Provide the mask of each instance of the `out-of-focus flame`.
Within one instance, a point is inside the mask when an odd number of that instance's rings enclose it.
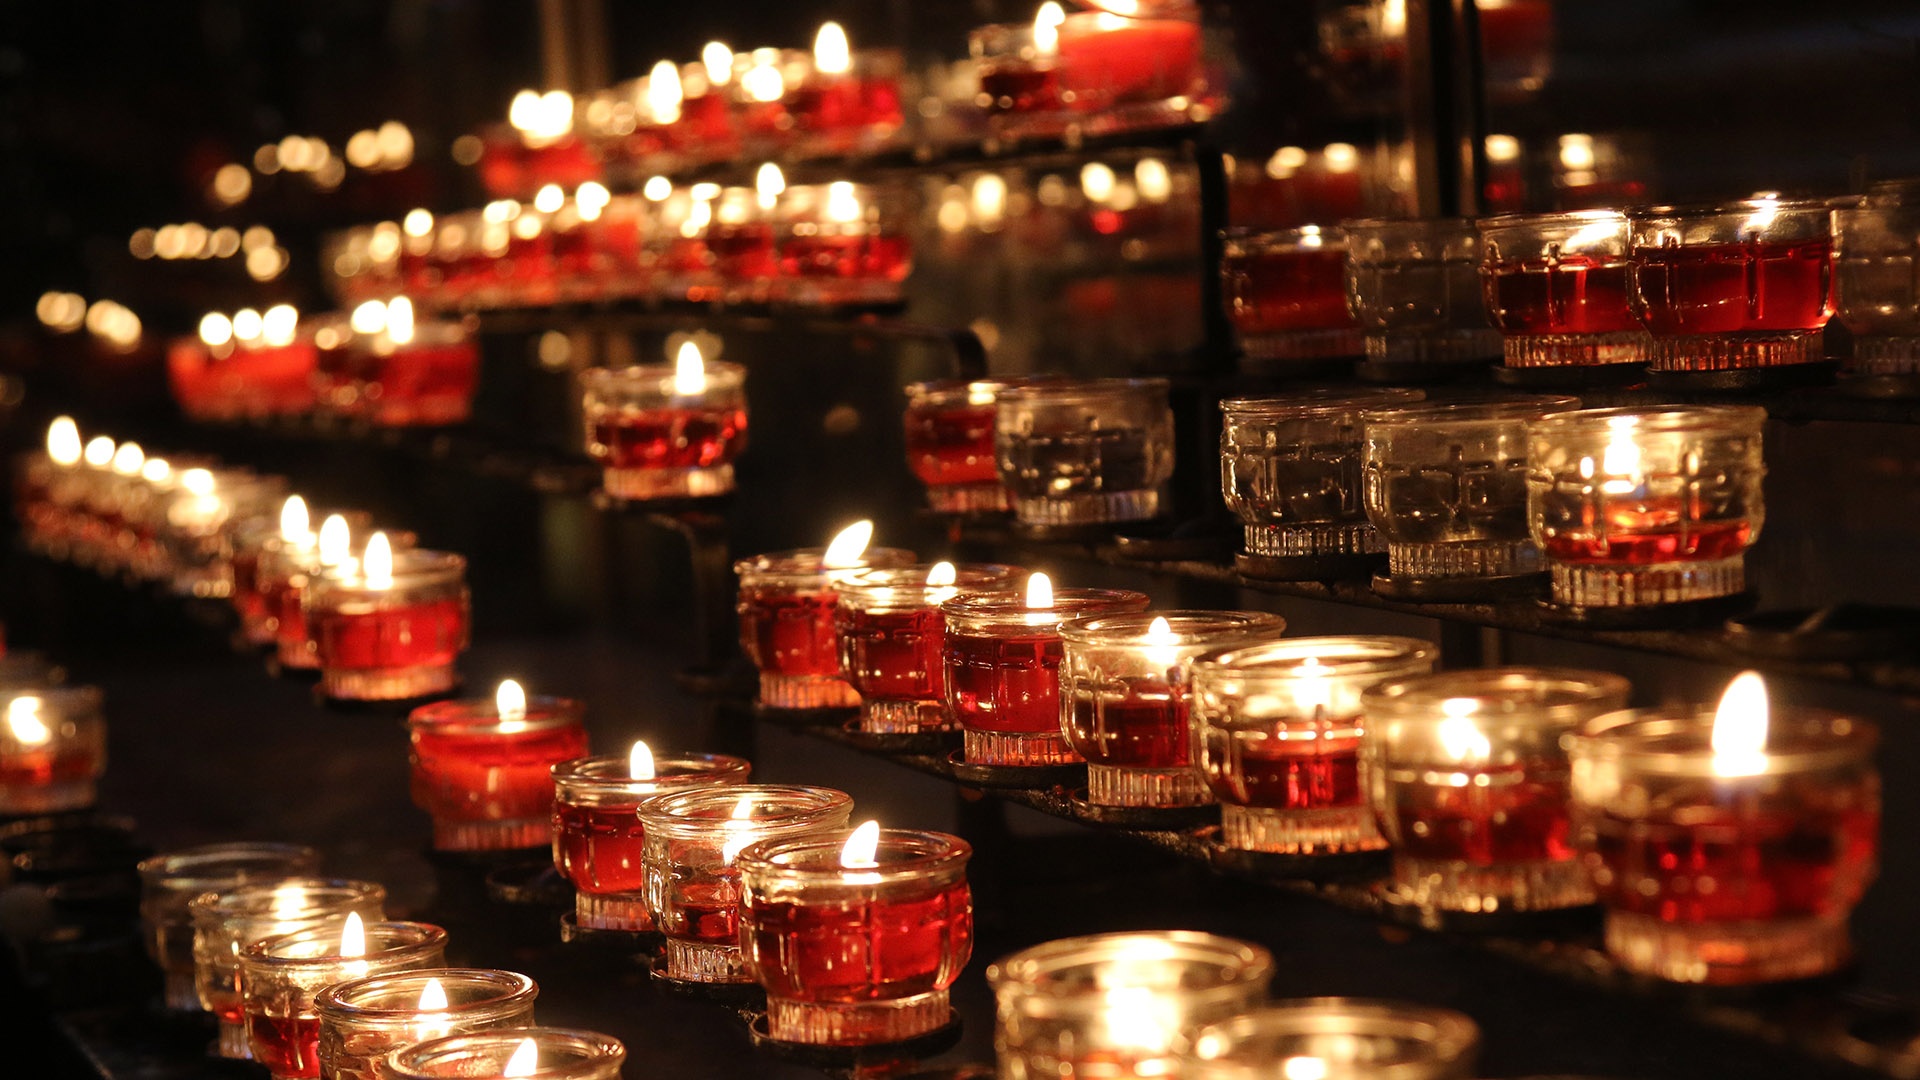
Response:
[[[304,499],[298,495],[291,495],[283,504],[279,519],[279,535],[284,542],[299,544],[311,544],[314,538],[311,531],[309,509]]]
[[[69,416],[60,416],[51,422],[47,430],[46,441],[47,456],[58,466],[69,467],[79,464],[83,457],[83,441],[76,422]]]
[[[1769,702],[1764,682],[1758,672],[1748,671],[1742,673],[1730,682],[1717,707],[1710,736],[1712,755],[1711,766],[1715,776],[1734,777],[1761,775],[1768,769],[1768,759],[1765,751],[1769,728]]]
[[[868,820],[854,830],[843,845],[840,855],[840,866],[846,869],[873,869],[879,865],[875,860],[880,836],[880,826],[877,820]]]
[[[830,21],[823,24],[817,33],[813,49],[815,70],[824,74],[841,75],[851,70],[851,53],[849,41],[843,28],[836,22]]]
[[[521,1041],[505,1065],[502,1074],[504,1078],[527,1077],[532,1076],[537,1071],[539,1064],[538,1046],[533,1038],[529,1037]]]
[[[822,558],[822,567],[829,569],[843,569],[859,564],[873,535],[874,525],[871,520],[863,519],[844,528],[832,538]]]
[[[349,559],[351,552],[351,533],[346,519],[341,514],[331,514],[324,520],[318,534],[317,548],[319,561],[325,567],[342,565]]]
[[[1052,609],[1054,605],[1054,594],[1050,578],[1044,572],[1036,572],[1029,577],[1025,594],[1025,607],[1030,610],[1045,610]]]
[[[24,748],[34,748],[44,745],[52,739],[52,731],[39,714],[41,699],[35,696],[15,697],[7,707],[7,725],[13,739]]]
[[[731,80],[734,55],[733,51],[726,45],[718,41],[711,41],[704,46],[701,52],[701,58],[709,83],[714,86],[723,86]]]
[[[676,396],[691,397],[706,393],[707,379],[704,367],[704,359],[696,343],[688,339],[680,347],[676,356],[673,380],[673,392]]]
[[[495,697],[496,710],[499,718],[503,723],[515,723],[524,722],[527,714],[527,697],[523,687],[514,679],[505,679],[498,685]]]
[[[629,778],[636,780],[651,780],[656,778],[656,768],[654,758],[650,749],[644,740],[636,740],[630,750],[629,757]]]
[[[376,532],[369,538],[364,552],[362,574],[366,588],[377,590],[391,589],[393,584],[393,557],[389,539],[384,532]]]

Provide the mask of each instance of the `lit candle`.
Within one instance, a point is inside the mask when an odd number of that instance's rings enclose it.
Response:
[[[1250,1076],[1269,1076],[1284,1080],[1458,1080],[1477,1075],[1474,1065],[1481,1037],[1477,1025],[1465,1014],[1427,1006],[1356,998],[1326,997],[1273,1003],[1205,1027],[1188,1040],[1172,1074],[1193,1080],[1237,1080]],[[1385,1045],[1393,1048],[1389,1055],[1378,1052]]]
[[[96,796],[96,785],[105,768],[106,734],[99,689],[91,687],[46,687],[0,694],[5,703],[4,722],[0,724],[0,815],[19,816],[53,813],[92,806]]]
[[[442,701],[416,708],[409,716],[413,797],[433,817],[434,845],[439,850],[494,850],[548,846],[552,842],[551,819],[554,795],[553,766],[585,756],[587,749],[583,704],[576,700],[542,697],[529,699],[520,684],[510,679],[501,681],[492,700]]]
[[[618,1080],[627,1051],[617,1039],[594,1032],[541,1027],[520,1027],[458,1034],[395,1049],[379,1062],[379,1075],[385,1080],[500,1080],[517,1077],[563,1077],[567,1080]]]
[[[321,691],[332,698],[351,700],[405,700],[445,692],[455,684],[454,663],[467,644],[470,612],[464,576],[465,560],[457,554],[415,549],[396,553],[385,533],[372,535],[357,566],[350,560],[311,579],[305,608],[322,673]]]
[[[1011,566],[970,564],[963,567],[944,561],[933,565],[863,570],[839,583],[836,619],[843,671],[863,702],[861,729],[878,734],[954,731],[954,723],[943,703],[941,652],[945,630],[940,605],[965,593],[1000,590],[1012,587],[1023,572]]]
[[[443,966],[447,933],[440,927],[414,922],[364,922],[356,911],[342,921],[267,938],[248,946],[240,956],[242,993],[248,1039],[254,1059],[266,1067],[277,1080],[314,1080],[321,1075],[319,1048],[321,1022],[316,999],[326,987],[375,975]]]
[[[707,361],[691,338],[680,345],[673,365],[637,365],[622,369],[598,368],[582,376],[588,453],[603,465],[603,488],[611,495],[635,500],[713,496],[734,490],[734,460],[747,444],[747,418],[744,369],[738,365]]]
[[[842,529],[824,549],[804,549],[769,554],[735,562],[740,581],[737,606],[742,647],[760,671],[760,703],[768,707],[799,709],[858,706],[861,698],[843,676],[836,622],[839,583],[853,579],[855,571],[911,564],[913,555],[905,550],[869,547],[873,532],[873,522],[862,520]]]
[[[327,986],[314,1001],[320,1023],[317,1053],[321,1076],[343,1080],[379,1075],[377,1065],[394,1048],[461,1033],[531,1026],[538,989],[533,980],[519,973],[484,969],[429,969],[367,977]]]

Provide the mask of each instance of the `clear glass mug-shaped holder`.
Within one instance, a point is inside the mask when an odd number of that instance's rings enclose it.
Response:
[[[1556,213],[1506,215],[1477,222],[1482,252],[1481,274],[1487,311],[1504,336],[1504,367],[1498,370],[1504,383],[1578,385],[1602,378],[1636,376],[1650,355],[1651,340],[1630,306],[1628,218],[1622,213],[1606,209]]]
[[[1226,505],[1244,524],[1244,550],[1236,559],[1237,568],[1248,576],[1282,580],[1315,579],[1370,570],[1384,547],[1362,504],[1362,412],[1368,409],[1408,404],[1421,399],[1420,391],[1384,389],[1367,391],[1325,390],[1262,398],[1233,398],[1222,401],[1221,485]]]
[[[234,842],[204,845],[152,856],[137,865],[142,881],[141,921],[148,954],[164,972],[164,1004],[168,1009],[192,1012],[203,1010],[194,985],[193,922],[188,905],[196,897],[251,882],[314,874],[319,864],[319,852],[307,846],[281,843]]]
[[[1297,374],[1303,366],[1319,372],[1328,360],[1362,355],[1362,337],[1346,301],[1347,239],[1340,229],[1310,225],[1282,230],[1227,229],[1221,266],[1222,290],[1228,316],[1237,331],[1243,351],[1242,370],[1251,374]]]
[[[1920,391],[1920,179],[1877,183],[1857,205],[1832,211],[1834,254],[1833,295],[1836,318],[1853,334],[1853,353],[1845,368],[1852,377],[1879,379],[1884,390]]]
[[[1347,300],[1365,336],[1366,362],[1360,373],[1393,379],[1444,379],[1502,356],[1501,335],[1489,322],[1479,275],[1481,260],[1478,235],[1470,218],[1435,218],[1427,219],[1369,219],[1342,222],[1348,241]]]
[[[1260,1077],[1312,1076],[1326,1080],[1463,1080],[1474,1075],[1481,1033],[1468,1016],[1451,1010],[1392,1001],[1336,997],[1283,1000],[1208,1026],[1194,1035],[1174,1074],[1189,1080],[1253,1080]]]
[[[1162,379],[1062,380],[1011,387],[1001,392],[996,400],[995,453],[1000,480],[1012,494],[1017,522],[1032,529],[1066,529],[1151,519],[1160,515],[1163,490],[1173,473],[1173,416],[1168,400],[1168,383]]]
[[[1552,602],[1567,615],[1589,619],[1681,618],[1671,606],[1706,601],[1733,603],[1745,590],[1744,553],[1758,536],[1764,519],[1762,436],[1764,409],[1739,406],[1679,406],[1663,408],[1579,410],[1548,415],[1528,423],[1528,509],[1530,529],[1548,565]]]
[[[396,1048],[455,1034],[532,1025],[538,988],[529,976],[498,969],[438,968],[371,976],[328,986],[316,997],[315,1006],[320,1022],[317,1056],[321,1075],[331,1080],[374,1080],[378,1061]],[[445,1005],[437,1008],[422,1008],[430,984],[438,986]]]
[[[587,454],[603,466],[603,490],[619,498],[638,500],[715,496],[734,490],[734,461],[746,447],[748,423],[744,368],[734,364],[709,361],[699,373],[680,374],[673,365],[639,365],[618,369],[593,369],[581,375]]]
[[[1469,602],[1508,595],[1538,585],[1542,571],[1541,558],[1528,530],[1526,474],[1528,421],[1544,414],[1578,408],[1577,399],[1541,397],[1473,404],[1417,403],[1364,412],[1363,504],[1367,516],[1387,547],[1388,572],[1373,578],[1373,591],[1388,598],[1418,601]]]

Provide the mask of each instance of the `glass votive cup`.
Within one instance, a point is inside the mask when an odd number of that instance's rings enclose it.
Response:
[[[951,584],[927,585],[931,565],[862,571],[840,584],[836,616],[843,671],[863,701],[860,728],[871,733],[903,734],[954,730],[957,725],[945,707],[942,656],[946,626],[941,604],[966,594],[1011,589],[1027,574],[1019,568],[996,564],[959,564]]]
[[[1683,983],[1748,984],[1806,978],[1830,973],[1849,960],[1847,918],[1878,871],[1880,780],[1872,758],[1879,737],[1875,726],[1847,717],[1796,709],[1774,709],[1755,774],[1730,775],[1713,748],[1714,710],[1679,708],[1620,711],[1594,719],[1569,737],[1574,840],[1606,912],[1605,947],[1614,960],[1631,971]]]
[[[188,910],[193,926],[194,985],[202,1008],[214,1014],[218,1024],[217,1053],[224,1058],[250,1059],[252,1055],[245,1030],[240,965],[241,952],[258,941],[326,922],[330,918],[357,912],[367,923],[385,919],[386,888],[376,883],[343,879],[294,878],[243,884],[224,891],[204,893],[188,902]]]
[[[320,667],[318,640],[306,614],[307,593],[314,580],[339,567],[323,561],[317,548],[317,525],[314,543],[290,543],[275,537],[262,547],[257,579],[272,619],[272,639],[275,660],[282,669],[316,672]],[[341,515],[348,525],[346,559],[357,560],[364,556],[366,546],[374,532],[370,515],[361,511]],[[416,544],[415,533],[397,530],[384,530],[392,552],[412,551]]]
[[[991,114],[1056,111],[1071,100],[1062,90],[1058,68],[1057,40],[1041,44],[1036,41],[1033,23],[986,25],[968,32],[969,54],[976,62],[979,90],[974,102]]]
[[[644,829],[637,812],[642,803],[662,795],[704,787],[743,783],[750,777],[751,764],[743,759],[716,753],[656,757],[651,778],[633,778],[628,755],[611,755],[577,759],[553,766],[552,846],[556,869],[576,888],[575,924],[582,929],[646,932],[655,928],[645,900]]]
[[[777,196],[760,192],[752,187],[727,187],[713,201],[712,219],[706,231],[706,242],[727,299],[737,302],[766,302],[771,299],[779,271],[775,233],[775,213]]]
[[[1369,727],[1364,744],[1366,771],[1375,814],[1394,850],[1393,884],[1399,898],[1424,909],[1478,913],[1551,910],[1593,903],[1592,886],[1572,847],[1569,804],[1569,766],[1561,737],[1598,715],[1624,708],[1631,686],[1616,674],[1565,669],[1512,667],[1442,672],[1376,684],[1361,696]]]
[[[572,699],[538,696],[527,699],[522,716],[503,717],[496,699],[438,701],[412,710],[407,720],[410,742],[410,785],[413,802],[432,817],[434,849],[444,851],[484,851],[547,847],[550,843],[554,794],[553,766],[586,756],[589,742],[583,725],[584,703]]]
[[[500,1080],[511,1075],[507,1070],[515,1054],[529,1041],[535,1046],[535,1066],[523,1075],[531,1080],[618,1080],[627,1053],[623,1044],[612,1037],[593,1032],[543,1027],[507,1028],[449,1036],[395,1049],[377,1062],[375,1075],[382,1080]]]
[[[318,1049],[321,1023],[315,998],[324,990],[335,984],[403,971],[443,967],[447,932],[438,926],[415,922],[382,921],[363,924],[364,954],[342,956],[345,918],[257,941],[243,950],[240,957],[242,998],[248,1039],[253,1059],[266,1067],[276,1080],[320,1077]]]
[[[963,759],[970,764],[1009,766],[1051,766],[1082,761],[1063,734],[1059,671],[1065,655],[1061,625],[1078,618],[1144,611],[1150,602],[1146,594],[1125,590],[1093,589],[1054,590],[1050,608],[1028,608],[1024,594],[1008,591],[955,598],[940,605],[945,624],[942,660],[946,705],[963,731]]]
[[[102,713],[103,695],[98,688],[86,686],[0,688],[0,816],[30,816],[83,808],[95,804],[96,785],[106,766],[106,725]]]
[[[997,999],[995,1046],[1001,1076],[1010,1080],[1047,1080],[1058,1077],[1176,1076],[1176,1060],[1192,1034],[1208,1025],[1249,1011],[1263,998],[1274,970],[1273,956],[1266,949],[1248,942],[1193,931],[1157,931],[1092,935],[1057,940],[1017,952],[990,965],[985,976]]]
[[[1361,336],[1346,300],[1347,240],[1341,229],[1310,225],[1282,230],[1227,229],[1221,270],[1223,298],[1247,359],[1254,361],[1308,360],[1361,355]]]
[[[1271,397],[1224,399],[1220,404],[1223,418],[1220,448],[1221,486],[1226,505],[1243,523],[1244,543],[1238,567],[1252,577],[1325,576],[1326,569],[1365,569],[1385,547],[1366,513],[1362,496],[1363,427],[1361,417],[1365,410],[1408,404],[1422,399],[1419,391],[1383,388],[1374,390],[1318,390]]]
[[[681,792],[648,801],[638,811],[645,832],[644,857],[648,908],[665,939],[663,975],[668,979],[705,983],[750,983],[754,980],[742,954],[739,915],[741,884],[736,860],[741,850],[761,840],[783,839],[845,829],[852,809],[852,797],[830,788],[789,785],[743,784]]]
[[[531,1027],[538,988],[532,979],[520,973],[489,969],[441,968],[377,975],[328,986],[317,995],[314,1007],[320,1022],[317,1053],[320,1075],[328,1080],[376,1080],[377,1062],[394,1049],[452,1035],[499,1028]],[[424,1010],[421,1003],[430,983],[437,983],[446,1005]]]
[[[620,369],[596,368],[582,373],[587,454],[603,466],[603,490],[619,498],[639,500],[713,496],[734,490],[734,461],[748,443],[744,368],[733,363],[709,362],[699,378],[679,378],[673,365],[636,365]]]
[[[188,903],[204,893],[228,890],[245,883],[314,874],[318,869],[319,853],[311,847],[296,844],[236,842],[203,845],[153,856],[137,864],[142,883],[141,917],[144,942],[149,956],[162,970],[164,979],[163,1002],[168,1009],[193,1012],[204,1010],[195,987],[194,930]]]
[[[211,480],[205,486],[183,482],[173,488],[163,500],[163,523],[159,536],[171,589],[176,595],[206,598],[226,598],[232,593],[231,561],[234,533],[240,523],[254,517],[276,514],[288,487],[283,477],[259,475],[236,469],[208,469]]]
[[[1478,363],[1502,356],[1501,334],[1490,325],[1481,289],[1479,239],[1472,220],[1463,218],[1349,220],[1340,225],[1348,237],[1348,303],[1365,335],[1366,360],[1379,364],[1408,365],[1413,374],[1426,368],[1441,376],[1449,365]]]
[[[1487,312],[1503,335],[1504,361],[1507,368],[1562,368],[1646,363],[1652,341],[1634,313],[1630,300],[1628,216],[1615,210],[1583,210],[1557,213],[1504,215],[1478,221],[1482,261],[1479,268]]]
[[[1278,639],[1205,654],[1191,662],[1191,709],[1200,767],[1222,808],[1221,842],[1228,848],[1295,855],[1314,855],[1379,850],[1386,846],[1368,801],[1361,750],[1370,723],[1364,712],[1362,693],[1376,683],[1430,672],[1438,653],[1428,642],[1412,638],[1350,636]]]
[[[1207,1026],[1196,1034],[1175,1075],[1192,1080],[1262,1080],[1269,1077],[1315,1077],[1324,1080],[1465,1080],[1473,1075],[1480,1040],[1478,1026],[1466,1015],[1450,1010],[1393,1001],[1337,997],[1280,1000],[1240,1016]]]
[[[1857,376],[1912,376],[1920,373],[1920,260],[1920,183],[1907,180],[1876,184],[1857,205],[1834,209],[1832,216],[1834,254],[1832,287],[1835,316],[1853,336],[1853,349],[1847,371]]]
[[[1011,493],[1017,518],[1025,526],[1068,527],[1152,519],[1160,514],[1163,488],[1173,472],[1173,418],[1165,379],[1060,379],[1007,388],[997,396],[995,422],[995,459],[1001,482]]]
[[[780,287],[789,302],[810,306],[887,303],[898,300],[913,259],[904,191],[837,180],[831,183],[790,185],[782,195],[778,213],[777,235]]]
[[[905,56],[896,49],[866,48],[851,51],[844,71],[826,72],[815,63],[806,64],[803,74],[785,95],[785,104],[801,146],[808,153],[843,152],[876,147],[899,129],[904,121],[901,87]]]
[[[1527,424],[1541,415],[1579,408],[1575,398],[1536,397],[1474,404],[1418,403],[1364,411],[1363,504],[1368,519],[1388,550],[1388,577],[1374,580],[1376,592],[1404,599],[1477,599],[1515,583],[1532,581],[1542,570],[1541,556],[1529,532],[1527,512]]]
[[[906,387],[908,402],[904,415],[905,437],[909,468],[926,487],[929,507],[937,512],[955,514],[998,513],[1012,509],[1011,496],[1001,481],[995,462],[995,430],[996,400],[1002,391],[1018,382],[998,379],[966,380],[955,379],[914,383]]]
[[[1573,610],[1645,608],[1736,596],[1745,590],[1744,553],[1758,536],[1764,519],[1762,436],[1764,409],[1738,406],[1673,406],[1641,410],[1629,408],[1567,411],[1535,419],[1528,424],[1528,509],[1530,530],[1547,563],[1554,603]]]
[[[1189,666],[1194,657],[1214,650],[1282,634],[1286,622],[1275,614],[1238,611],[1167,611],[1095,616],[1062,625],[1063,657],[1060,669],[1061,725],[1066,743],[1088,762],[1087,801],[1097,805],[1144,807],[1187,807],[1215,801],[1193,759],[1189,711]]]
[[[457,554],[420,549],[394,552],[391,581],[370,581],[355,569],[340,568],[320,575],[310,582],[304,610],[318,647],[323,694],[341,700],[392,701],[424,697],[449,691],[456,685],[455,663],[469,642],[470,600],[465,581],[465,559]]]
[[[836,624],[838,581],[862,570],[909,565],[915,560],[912,551],[870,547],[844,566],[828,568],[824,563],[825,549],[805,549],[761,555],[734,563],[739,580],[737,603],[742,649],[760,672],[759,704],[767,707],[793,709],[858,707],[859,695],[843,677]]]
[[[1825,359],[1821,332],[1832,313],[1830,204],[1826,201],[1762,198],[1706,207],[1659,207],[1631,212],[1631,297],[1635,313],[1652,335],[1651,369],[1664,372],[1713,372],[1814,363]]]
[[[1058,61],[1064,95],[1070,94],[1077,109],[1100,110],[1131,104],[1159,102],[1178,97],[1198,97],[1204,92],[1200,62],[1201,38],[1199,18],[1155,15],[1123,16],[1104,11],[1070,13],[1057,29]]]
[[[741,884],[740,917],[745,966],[768,994],[768,1035],[781,1041],[840,1046],[906,1041],[949,1024],[948,990],[972,956],[974,910],[964,871],[972,850],[964,840],[941,833],[888,829],[880,831],[874,854],[855,868],[843,867],[842,852],[852,833],[836,832],[759,842],[742,852],[738,861]]]

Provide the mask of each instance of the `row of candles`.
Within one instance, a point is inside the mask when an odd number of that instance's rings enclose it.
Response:
[[[1222,270],[1227,307],[1250,361],[1270,362],[1356,355],[1443,373],[1449,364],[1500,359],[1514,376],[1590,378],[1639,372],[1706,373],[1797,367],[1826,360],[1822,331],[1834,313],[1855,336],[1853,370],[1864,375],[1913,375],[1920,353],[1920,316],[1910,269],[1920,255],[1920,204],[1912,181],[1877,184],[1865,197],[1841,200],[1785,199],[1772,194],[1712,207],[1595,210],[1468,219],[1355,220],[1337,227],[1229,233]]]

